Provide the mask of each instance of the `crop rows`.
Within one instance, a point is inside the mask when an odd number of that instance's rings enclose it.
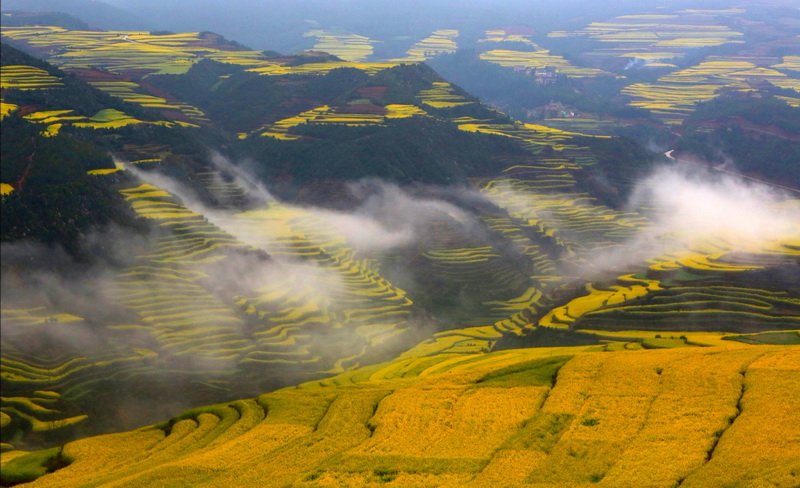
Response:
[[[274,281],[257,289],[258,294],[241,298],[238,304],[247,314],[258,318],[264,325],[264,330],[253,334],[263,346],[272,345],[277,348],[293,343],[299,348],[307,347],[321,355],[325,346],[317,341],[313,332],[321,327],[328,329],[329,341],[341,341],[343,350],[349,355],[337,358],[334,370],[351,367],[354,361],[370,347],[376,346],[403,331],[410,316],[410,301],[403,290],[397,288],[379,274],[373,261],[358,257],[345,240],[326,222],[300,209],[271,204],[267,209],[242,213],[234,225],[243,232],[249,233],[249,239],[283,262],[283,271],[288,278],[284,281]],[[261,359],[251,355],[252,361]]]
[[[196,172],[195,174],[198,183],[211,193],[221,205],[228,207],[235,208],[245,201],[247,193],[234,181],[230,181],[218,171]]]
[[[342,33],[320,30],[312,30],[304,33],[304,37],[314,37],[318,40],[312,49],[332,54],[346,61],[360,62],[372,55],[374,41],[364,36],[347,33]]]
[[[143,324],[151,328],[151,335],[168,355],[191,355],[212,369],[216,363],[224,363],[240,357],[253,347],[242,333],[243,321],[229,306],[206,289],[201,281],[209,276],[200,269],[202,265],[227,259],[228,254],[248,247],[209,222],[199,214],[175,202],[169,193],[151,185],[144,184],[138,187],[122,190],[122,194],[140,216],[153,220],[165,230],[165,235],[158,238],[154,248],[139,257],[143,264],[130,267],[118,276],[116,295],[118,301],[138,314]]]
[[[587,136],[599,138],[606,138],[610,136],[598,135],[591,136],[587,134],[566,131],[542,125],[524,123],[504,124],[488,123],[484,121],[467,117],[461,117],[452,120],[461,130],[499,135],[521,140],[524,147],[535,154],[540,153],[546,146],[558,151],[572,150],[572,151],[584,149],[580,146],[571,143],[576,136]]]
[[[555,67],[558,72],[568,76],[578,78],[593,77],[601,75],[609,74],[601,69],[576,66],[560,56],[551,54],[549,50],[536,47],[538,49],[534,51],[521,51],[497,49],[488,51],[480,54],[480,59],[507,67],[520,67],[538,69],[536,68]]]
[[[732,59],[711,58],[693,67],[671,73],[660,78],[654,83],[638,83],[623,88],[621,93],[633,97],[632,106],[649,109],[653,113],[671,123],[678,123],[693,110],[694,104],[709,100],[717,96],[719,89],[724,88],[748,90],[750,81],[767,80],[774,85],[800,92],[800,80],[794,79],[776,70],[760,67],[748,61]]]
[[[294,74],[303,75],[324,75],[335,69],[342,68],[355,68],[366,72],[372,75],[384,69],[393,67],[398,65],[399,61],[381,62],[362,62],[340,61],[317,62],[307,63],[295,66],[289,65],[284,65],[276,62],[268,61],[258,66],[246,69],[248,71],[253,72],[263,75],[281,76]]]
[[[302,124],[362,126],[375,125],[383,125],[389,119],[411,117],[417,115],[423,116],[427,115],[424,111],[414,105],[398,104],[390,104],[383,107],[371,106],[371,113],[359,113],[355,107],[337,107],[321,106],[278,121],[270,125],[256,130],[262,135],[284,140],[296,140],[302,137],[289,132],[291,128]]]
[[[654,280],[638,279],[630,275],[618,278],[620,285],[612,285],[605,289],[596,288],[590,284],[586,285],[588,295],[576,298],[570,301],[565,305],[553,308],[538,321],[538,325],[547,327],[562,328],[570,328],[578,319],[591,312],[596,312],[602,309],[644,297],[653,292],[662,290],[658,281]]]
[[[87,349],[79,351],[68,345],[58,344],[58,353],[41,338],[56,335],[85,332],[87,326],[82,318],[65,313],[54,313],[42,307],[27,309],[2,309],[4,338],[0,360],[0,376],[4,394],[0,401],[3,424],[3,442],[24,445],[31,434],[40,436],[42,432],[59,433],[80,427],[94,411],[85,404],[86,395],[96,390],[97,384],[123,376],[129,380],[135,375],[153,372],[149,364],[155,352],[136,346],[137,342],[112,342],[97,350]],[[108,328],[108,338],[122,337]],[[3,444],[3,450],[9,449],[9,444]]]
[[[437,278],[458,284],[462,293],[480,294],[485,302],[492,302],[512,296],[519,290],[524,289],[529,279],[510,262],[499,255],[489,246],[466,248],[431,248],[422,255],[426,260],[425,268],[434,272]],[[483,312],[472,312],[470,317],[460,321],[463,324],[473,326],[490,324],[507,317],[508,313],[503,306],[496,307],[483,303]]]
[[[615,304],[603,304],[586,312],[574,325],[582,328],[619,330],[634,328],[669,330],[690,326],[694,330],[749,331],[754,328],[783,329],[800,329],[800,307],[796,298],[787,293],[740,286],[726,286],[712,282],[701,282],[695,285],[689,283],[673,286],[667,286],[643,300],[639,297],[628,297],[627,301]]]
[[[572,256],[579,256],[590,250],[616,246],[627,239],[632,238],[647,222],[645,218],[637,213],[616,211],[598,204],[596,200],[586,194],[576,193],[553,194],[542,192],[535,181],[530,183],[523,180],[500,180],[491,183],[484,188],[484,193],[497,205],[507,210],[512,217],[518,220],[527,222],[528,227],[537,228],[542,235],[550,238]]]
[[[440,54],[446,54],[455,52],[458,46],[455,39],[459,36],[459,31],[454,29],[441,29],[435,31],[428,37],[418,42],[406,52],[407,56],[404,58],[394,60],[398,62],[419,62]]]
[[[51,75],[46,71],[35,67],[23,65],[3,65],[0,69],[0,88],[7,89],[32,90],[48,89],[62,87],[63,84],[58,77]]]
[[[600,42],[632,46],[636,49],[650,48],[655,49],[682,49],[717,46],[728,43],[742,42],[742,33],[733,31],[726,25],[703,24],[702,17],[697,17],[691,12],[685,11],[680,14],[672,15],[664,15],[648,18],[641,18],[641,16],[621,16],[609,22],[594,22],[584,29],[570,32],[556,31],[549,33],[549,37],[567,37],[574,36],[585,37]]]
[[[446,82],[433,82],[432,87],[426,90],[422,90],[417,96],[423,104],[436,108],[447,108],[468,105],[473,103],[461,95],[457,94],[452,85]]]
[[[129,81],[96,81],[88,80],[89,84],[111,95],[122,99],[127,102],[139,104],[144,107],[159,109],[178,110],[191,120],[198,122],[208,122],[207,118],[201,110],[193,106],[175,101],[168,101],[163,98],[141,93],[136,90],[141,90],[141,86],[135,82]]]
[[[503,29],[497,29],[493,30],[486,30],[484,39],[479,40],[479,42],[512,42],[528,44],[528,45],[535,46],[537,45],[530,40],[531,35],[513,34]]]
[[[390,482],[404,486],[539,487],[575,485],[668,487],[680,482],[690,486],[717,486],[743,478],[784,487],[792,486],[792,469],[799,452],[791,439],[800,432],[797,408],[800,356],[791,348],[776,346],[757,348],[730,345],[726,347],[594,353],[575,348],[557,351],[521,350],[468,357],[441,356],[395,362],[346,373],[334,379],[263,395],[258,398],[193,409],[162,424],[130,432],[85,439],[66,444],[62,455],[72,464],[36,481],[30,486],[93,486],[123,481],[144,487],[174,484],[177,480],[197,486],[232,484],[239,486],[370,486]],[[740,463],[741,455],[752,461]]]
[[[132,31],[72,31],[57,27],[11,27],[3,29],[3,35],[13,40],[26,42],[34,51],[47,53],[49,61],[63,68],[87,68],[98,67],[116,73],[131,71],[142,73],[183,74],[196,62],[204,58],[214,59],[223,62],[248,66],[268,64],[263,54],[257,51],[235,50],[225,50],[210,46],[214,44],[197,33],[186,33],[167,35],[152,35],[146,32]]]

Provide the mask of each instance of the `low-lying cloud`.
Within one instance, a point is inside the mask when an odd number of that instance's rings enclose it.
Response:
[[[695,166],[670,166],[661,168],[637,185],[631,200],[631,208],[654,208],[656,213],[653,225],[644,233],[649,237],[668,236],[688,246],[704,241],[724,239],[735,249],[749,247],[796,235],[800,232],[800,207],[784,204],[793,197],[781,190],[733,176],[701,169]]]

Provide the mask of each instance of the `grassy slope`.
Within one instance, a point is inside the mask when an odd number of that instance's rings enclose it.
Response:
[[[797,486],[800,414],[794,406],[800,399],[800,350],[783,346],[748,346],[734,343],[719,347],[604,353],[583,347],[516,350],[466,357],[439,356],[414,363],[396,362],[357,371],[336,387],[312,383],[246,400],[192,410],[161,425],[68,443],[54,461],[71,464],[29,486],[381,486],[632,486],[667,487],[682,482],[687,486]],[[4,477],[24,469],[35,472],[34,459],[20,457],[6,465]]]

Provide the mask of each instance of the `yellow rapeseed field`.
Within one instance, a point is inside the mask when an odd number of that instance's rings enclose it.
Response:
[[[434,358],[414,363],[432,372],[419,378],[383,375],[378,379],[368,375],[353,383],[319,384],[276,391],[251,400],[195,409],[167,424],[67,443],[62,455],[72,464],[33,483],[33,487],[77,486],[167,486],[181,482],[196,486],[398,486],[544,487],[587,486],[667,488],[681,481],[688,486],[724,487],[743,479],[782,488],[797,487],[800,423],[797,409],[800,375],[800,352],[790,346],[752,346],[732,344],[722,346],[652,351],[591,352],[586,348],[575,348],[554,371],[554,386],[537,384],[520,365],[539,369],[547,357],[524,364],[548,349],[516,350],[457,358]],[[506,368],[506,383],[483,383],[483,377]],[[356,371],[346,374],[354,380],[360,373]]]

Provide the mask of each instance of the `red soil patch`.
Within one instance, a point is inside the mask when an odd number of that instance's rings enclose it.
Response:
[[[88,82],[130,82],[132,81],[131,77],[119,74],[95,70],[70,68],[63,71],[73,74],[83,81]]]
[[[364,98],[375,99],[382,99],[385,95],[388,89],[388,86],[369,86],[365,87],[362,87],[356,90],[355,93]]]

